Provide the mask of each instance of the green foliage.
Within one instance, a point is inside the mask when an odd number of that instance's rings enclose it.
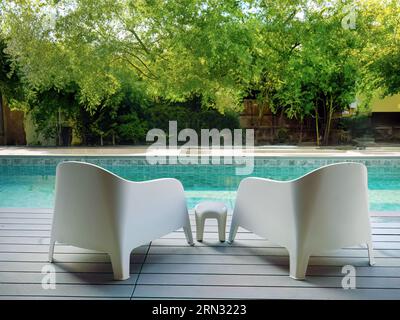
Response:
[[[360,33],[364,34],[364,48],[363,53],[360,57],[360,68],[363,73],[363,93],[368,94],[367,97],[371,98],[375,92],[385,96],[392,95],[400,92],[400,78],[399,74],[400,62],[400,2],[396,0],[389,0],[385,1],[375,0],[362,1],[359,18]]]
[[[287,141],[289,137],[289,132],[287,128],[279,128],[276,133],[276,138],[278,143],[283,143],[287,142]]]
[[[136,113],[131,113],[127,115],[123,115],[119,117],[119,123],[117,130],[118,136],[122,143],[134,144],[139,142],[143,143],[145,141],[145,137],[148,130],[148,126],[147,122],[140,119]]]
[[[7,47],[6,43],[4,39],[0,37],[0,99],[2,99],[13,107],[17,104],[22,104],[25,98],[24,87],[19,78],[17,74],[13,71],[11,58],[5,51]]]
[[[230,112],[240,110],[242,99],[247,96],[256,97],[261,107],[260,114],[267,108],[303,122],[305,118],[314,117],[317,144],[328,142],[335,115],[346,109],[361,91],[368,98],[380,89],[384,96],[400,92],[400,39],[399,30],[400,4],[395,0],[283,0],[150,0],[130,1],[94,0],[12,0],[0,2],[0,31],[6,42],[5,52],[8,56],[7,81],[0,77],[0,88],[15,74],[22,80],[27,99],[41,129],[47,131],[44,121],[48,118],[50,134],[61,109],[64,118],[77,122],[86,143],[98,143],[98,138],[130,143],[142,142],[145,131],[153,127],[166,129],[168,120],[178,120],[178,125],[184,127],[236,127],[235,118],[230,116]],[[354,28],[343,28],[342,24],[351,9],[356,14]],[[227,115],[222,118],[216,110]]]
[[[53,88],[36,94],[35,96],[31,98],[28,111],[31,115],[36,125],[36,129],[46,138],[58,138],[62,126],[68,126],[72,120],[72,122],[76,120],[76,115],[80,108],[79,104],[76,99],[76,90],[72,85],[70,88],[60,91]]]
[[[338,127],[346,131],[350,131],[351,132],[351,136],[356,138],[364,136],[366,134],[371,133],[371,126],[370,121],[371,123],[371,119],[369,116],[365,115],[356,115],[356,116],[345,118],[340,119],[340,121]]]
[[[203,128],[215,128],[219,130],[226,128],[233,129],[240,127],[237,114],[230,112],[223,115],[217,110],[212,108],[208,109],[201,108],[201,97],[195,96],[184,102],[177,102],[173,103],[165,101],[154,105],[145,111],[145,118],[148,122],[149,128],[159,128],[167,132],[169,128],[169,121],[173,120],[177,121],[178,131],[187,128],[193,129],[200,134],[200,130]]]
[[[30,87],[36,90],[46,90],[53,87],[61,89],[73,83],[78,86],[81,104],[90,109],[100,107],[104,100],[116,94],[124,82],[118,75],[119,70],[125,70],[130,76],[145,82],[147,89],[154,97],[161,96],[171,101],[184,101],[194,93],[203,95],[203,105],[211,105],[223,110],[237,107],[244,87],[237,81],[245,70],[249,70],[253,59],[250,51],[252,32],[247,25],[240,22],[246,20],[246,16],[241,9],[241,2],[231,0],[222,2],[214,0],[204,1],[196,0],[174,1],[126,1],[94,0],[56,1],[50,0],[32,1],[10,1],[0,7],[4,17],[3,24],[9,36],[7,51],[13,56],[14,63],[21,66],[21,74]]]
[[[202,128],[216,128],[220,130],[224,128],[239,128],[237,114],[229,113],[223,115],[215,109],[202,109],[200,97],[192,97],[186,102],[170,102],[166,101],[156,102],[143,96],[141,89],[130,86],[126,86],[103,103],[102,107],[89,111],[80,105],[78,91],[72,87],[67,91],[60,92],[53,90],[44,91],[37,95],[32,103],[34,106],[30,111],[38,130],[47,138],[58,138],[61,127],[74,127],[85,145],[136,144],[146,144],[146,135],[148,130],[152,128],[159,128],[168,133],[170,119],[178,122],[178,129],[190,128],[194,129],[199,133]]]

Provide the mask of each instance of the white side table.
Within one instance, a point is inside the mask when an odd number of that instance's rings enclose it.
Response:
[[[204,225],[206,219],[211,218],[217,219],[218,224],[219,240],[224,243],[225,239],[226,221],[227,215],[227,209],[226,205],[222,202],[205,201],[196,205],[195,209],[196,227],[197,241],[203,241]]]

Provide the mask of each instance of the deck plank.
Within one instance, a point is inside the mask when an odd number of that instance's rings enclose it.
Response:
[[[141,271],[141,275],[146,274],[189,274],[193,275],[200,274],[212,275],[212,274],[235,275],[288,275],[289,268],[289,264],[249,265],[231,265],[227,266],[223,264],[172,264],[145,263]],[[396,278],[400,277],[400,268],[395,267],[369,266],[364,265],[356,267],[356,275],[362,277],[391,277]],[[307,275],[316,276],[342,276],[342,266],[317,265],[310,265],[307,270]]]
[[[82,262],[56,262],[51,265],[53,265],[57,273],[107,273],[112,274],[112,270],[111,263],[104,263]],[[22,262],[9,261],[5,262],[0,262],[0,283],[2,278],[2,272],[17,272],[22,273],[41,272],[42,268],[48,264],[48,262]],[[142,264],[140,263],[130,263],[130,273],[137,273],[140,271]]]
[[[108,255],[104,253],[92,253],[94,254],[78,253],[72,254],[54,253],[54,262],[81,262],[107,263],[111,260]],[[0,261],[9,261],[32,262],[47,262],[48,258],[48,253],[24,253],[14,252],[8,253],[0,253]],[[131,263],[139,263],[143,262],[145,255],[143,254],[136,254],[131,256]]]
[[[61,273],[57,272],[56,275],[56,284],[95,284],[114,285],[117,283],[113,280],[113,276],[111,272],[105,273],[92,273],[80,272],[82,273],[74,272],[76,273],[65,272]],[[40,272],[9,272],[1,272],[0,277],[2,284],[42,284],[43,274]],[[138,275],[137,273],[131,273],[128,280],[124,281],[124,285],[134,285],[137,279]]]
[[[174,299],[184,298],[197,299],[219,299],[223,298],[228,299],[386,299],[400,299],[400,289],[364,289],[344,290],[341,288],[320,288],[312,287],[308,288],[294,287],[245,287],[223,286],[183,286],[141,285],[137,285],[134,293],[133,298],[158,298],[163,299],[167,298]]]
[[[52,217],[52,209],[30,209],[0,208],[0,299],[130,299],[172,299],[176,298],[191,299],[229,298],[340,299],[400,299],[400,216],[371,216],[376,267],[369,266],[367,251],[363,245],[322,253],[311,257],[305,281],[297,281],[288,277],[289,265],[287,250],[240,227],[236,240],[233,244],[222,243],[218,241],[217,225],[215,220],[206,220],[204,241],[192,247],[187,245],[183,231],[179,230],[154,241],[150,244],[135,249],[131,257],[130,279],[126,281],[112,281],[112,268],[107,254],[64,244],[56,244],[54,267],[56,271],[57,290],[45,290],[41,287],[42,269],[46,265]],[[356,267],[356,290],[343,290],[340,285],[343,278],[342,267],[349,264]],[[196,236],[194,216],[190,215],[194,237]],[[231,218],[229,214],[227,228],[228,234]]]
[[[203,274],[199,275],[187,274],[141,274],[137,285],[157,285],[180,286],[184,285],[189,286],[205,286],[260,287],[307,287],[342,288],[342,281],[343,277],[339,276],[309,276],[307,281],[301,281],[295,280],[285,275],[229,275],[221,274],[215,275]],[[400,278],[384,277],[359,277],[356,282],[356,288],[377,288],[400,289]]]
[[[48,244],[29,245],[23,244],[0,244],[0,253],[48,253],[49,248]],[[75,253],[83,254],[85,253],[90,254],[101,253],[98,251],[90,250],[67,245],[56,244],[55,249],[55,254],[70,254]],[[142,246],[133,250],[131,254],[144,254],[148,251],[148,246]]]
[[[131,284],[114,284],[110,285],[96,284],[57,284],[55,290],[49,289],[46,290],[42,288],[41,284],[31,284],[27,283],[23,284],[9,284],[5,283],[0,286],[0,295],[22,295],[45,296],[63,296],[70,297],[79,296],[92,297],[90,296],[99,297],[107,297],[128,298],[132,295],[133,287]]]

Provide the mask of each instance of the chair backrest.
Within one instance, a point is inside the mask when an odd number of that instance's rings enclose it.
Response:
[[[126,180],[98,166],[87,163],[70,161],[61,163],[57,166],[56,181],[56,193],[53,226],[52,231],[58,241],[72,244],[101,251],[105,251],[117,244],[130,246],[134,244],[141,245],[178,229],[185,225],[189,220],[183,186],[177,179],[167,178],[137,182]]]
[[[290,243],[295,235],[294,214],[294,204],[292,200],[292,191],[293,185],[289,183],[262,178],[250,177],[242,180],[239,186],[236,198],[233,214],[233,218],[238,225],[262,237],[270,239],[285,246]]]
[[[135,241],[144,244],[174,231],[184,226],[189,219],[185,196],[183,186],[179,180],[172,178],[162,178],[148,181],[134,182],[129,181],[125,188],[123,203],[121,209],[124,214],[126,223],[125,226],[134,226],[134,230],[123,229],[125,233],[130,233],[129,238]]]
[[[337,248],[338,244],[344,247],[350,245],[354,244],[355,239],[360,239],[360,243],[364,241],[370,236],[370,222],[369,215],[367,169],[362,163],[346,162],[325,166],[314,171],[294,181],[295,187],[294,199],[297,212],[298,225],[302,228],[300,233],[309,247],[315,247],[323,249]]]
[[[294,241],[308,247],[322,250],[344,246],[352,245],[360,239],[359,244],[370,237],[370,224],[368,206],[367,168],[362,164],[350,162],[328,165],[315,170],[297,179],[289,181],[276,181],[268,179],[251,177],[242,180],[239,186],[233,216],[239,225],[263,237],[268,238],[285,246]]]
[[[56,188],[53,230],[57,235],[58,240],[62,242],[64,240],[72,244],[74,239],[79,239],[79,245],[84,247],[85,243],[92,248],[96,244],[96,249],[101,250],[109,249],[104,247],[114,243],[114,238],[118,211],[116,209],[119,196],[118,191],[119,185],[123,182],[121,178],[97,166],[87,163],[70,161],[61,163],[57,166],[56,175]]]

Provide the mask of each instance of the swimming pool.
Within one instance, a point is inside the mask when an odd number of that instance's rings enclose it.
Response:
[[[184,185],[189,207],[193,208],[196,203],[203,200],[218,200],[225,201],[231,209],[234,204],[235,194],[239,183],[245,176],[236,175],[235,165],[213,165],[209,164],[185,165],[179,164],[149,165],[144,157],[16,157],[0,157],[0,207],[21,207],[44,208],[52,207],[54,199],[55,169],[58,162],[71,160],[90,162],[105,168],[129,180],[139,181],[167,177],[173,177],[179,179]],[[256,157],[254,161],[254,171],[250,176],[255,176],[281,180],[288,180],[296,178],[310,171],[327,164],[346,161],[363,162],[368,168],[369,182],[370,209],[374,211],[400,211],[400,157],[382,158],[328,158],[324,157],[316,158],[304,158]]]

